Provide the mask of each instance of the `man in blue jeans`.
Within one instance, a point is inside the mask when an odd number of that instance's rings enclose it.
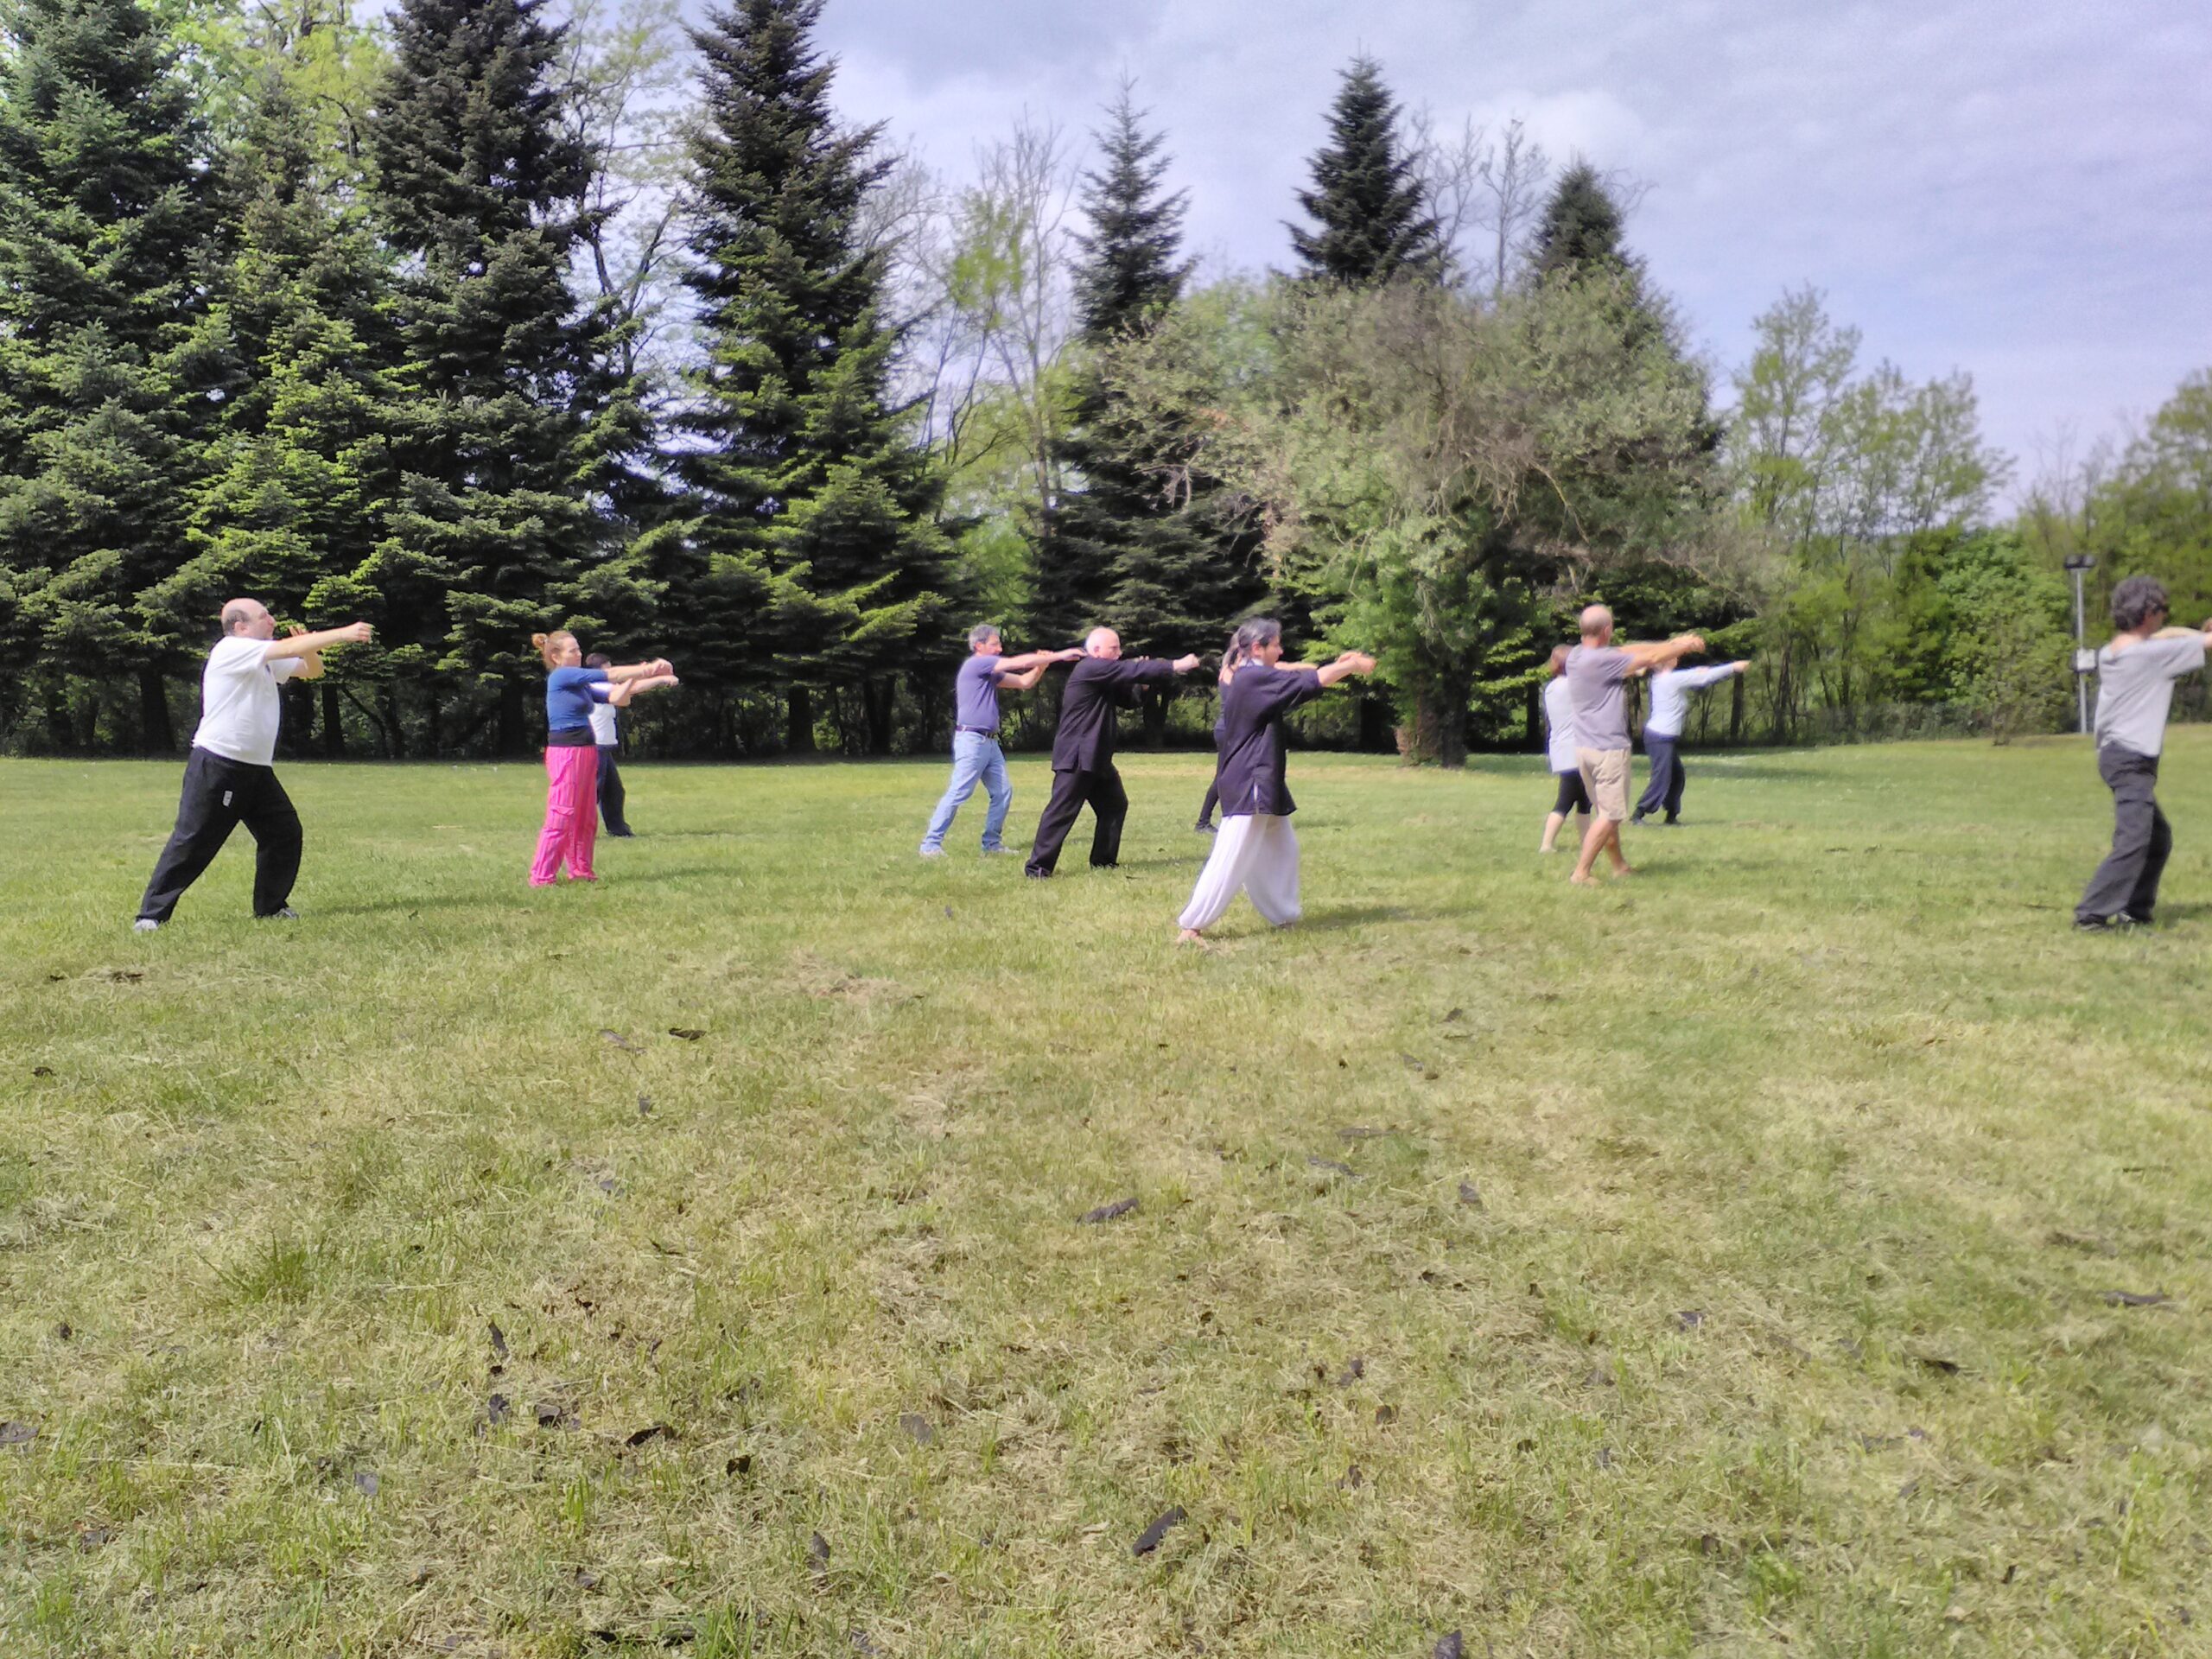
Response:
[[[1000,632],[995,626],[982,623],[969,631],[971,656],[957,671],[955,690],[956,710],[951,780],[932,816],[918,851],[923,858],[944,857],[943,842],[961,804],[969,798],[979,780],[986,789],[988,802],[981,848],[985,855],[1007,855],[1001,838],[1013,797],[1005,761],[997,741],[1000,691],[1006,690],[1022,690],[1034,686],[1050,664],[1079,659],[1081,651],[1039,652],[1012,658],[1003,656]]]

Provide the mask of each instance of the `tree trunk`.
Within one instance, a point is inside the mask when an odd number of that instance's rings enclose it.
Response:
[[[504,756],[520,756],[527,753],[527,737],[524,722],[522,684],[510,677],[501,683],[499,699],[496,742],[498,753]]]
[[[1387,694],[1363,687],[1357,697],[1358,720],[1357,746],[1360,753],[1393,753],[1396,746],[1392,708]]]
[[[1143,741],[1147,748],[1157,750],[1165,747],[1169,705],[1175,691],[1173,687],[1147,688],[1142,707]]]
[[[794,685],[788,694],[785,748],[791,754],[812,754],[815,751],[814,730],[815,716],[810,689]]]
[[[891,681],[878,677],[864,682],[862,688],[869,753],[880,756],[890,754],[893,746],[895,688]]]
[[[344,758],[344,747],[340,697],[338,686],[326,680],[321,687],[321,746],[325,759],[336,760]]]
[[[64,686],[57,683],[49,684],[45,692],[45,715],[50,740],[60,753],[69,753],[76,748],[75,734]]]
[[[1410,764],[1439,766],[1454,769],[1464,767],[1466,759],[1466,713],[1469,683],[1462,679],[1448,684],[1440,683],[1414,688],[1413,721],[1408,729],[1404,757]]]
[[[142,752],[149,754],[166,754],[174,752],[175,740],[167,700],[166,680],[157,667],[148,665],[139,670],[140,715]]]
[[[1745,702],[1744,676],[1739,673],[1731,677],[1732,692],[1728,742],[1732,747],[1740,746]]]
[[[1546,744],[1541,718],[1541,692],[1539,685],[1532,682],[1525,688],[1524,713],[1529,747],[1535,753],[1545,753]]]
[[[380,704],[384,715],[385,735],[390,758],[395,760],[405,759],[406,752],[404,723],[397,704],[396,692],[387,684],[380,695]]]

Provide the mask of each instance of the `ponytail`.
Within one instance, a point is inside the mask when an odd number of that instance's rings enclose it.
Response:
[[[538,652],[546,669],[550,671],[559,666],[559,658],[565,648],[576,643],[574,634],[567,630],[556,630],[550,633],[537,633],[531,636],[531,645]]]

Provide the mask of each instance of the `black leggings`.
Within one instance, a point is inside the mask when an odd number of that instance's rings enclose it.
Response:
[[[1574,772],[1556,774],[1558,788],[1553,812],[1562,816],[1577,811],[1586,813],[1592,810],[1592,804],[1580,769]]]
[[[1225,757],[1221,751],[1222,733],[1217,728],[1215,734],[1217,750],[1217,762],[1214,774],[1207,788],[1197,823],[1202,827],[1211,823],[1218,804],[1219,779]]]

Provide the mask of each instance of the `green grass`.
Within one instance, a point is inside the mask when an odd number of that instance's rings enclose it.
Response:
[[[37,1433],[0,1451],[0,1654],[1425,1655],[1455,1629],[1471,1654],[2181,1654],[2212,1650],[2208,1493],[2212,732],[2184,731],[2169,751],[2170,917],[2149,936],[2076,938],[2068,912],[2107,833],[2107,804],[2078,741],[1693,758],[1688,824],[1630,834],[1639,880],[1591,894],[1531,853],[1549,789],[1529,761],[1426,776],[1364,760],[1297,756],[1307,923],[1273,936],[1240,904],[1209,953],[1170,943],[1204,845],[1188,831],[1204,760],[1134,757],[1125,867],[1044,883],[972,855],[980,799],[940,865],[913,858],[939,765],[633,769],[634,842],[605,843],[596,889],[525,890],[542,779],[532,766],[287,769],[309,836],[296,925],[251,923],[243,836],[154,938],[126,927],[174,809],[178,766],[0,762],[0,1418]],[[1026,840],[1047,780],[1020,763],[1014,829]],[[1132,1543],[1169,1508],[1186,1517],[1146,1557]]]

